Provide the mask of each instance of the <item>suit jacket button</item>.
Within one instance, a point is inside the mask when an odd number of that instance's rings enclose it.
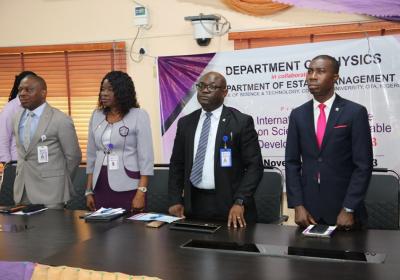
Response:
[[[319,157],[318,160],[318,162],[322,162],[323,161],[321,157]]]

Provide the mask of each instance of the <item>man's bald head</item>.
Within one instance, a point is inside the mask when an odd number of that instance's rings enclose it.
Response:
[[[22,79],[18,88],[19,96],[21,103],[22,107],[32,111],[41,105],[46,102],[47,90],[47,86],[45,80],[39,76],[29,75]]]
[[[221,74],[217,72],[208,72],[201,77],[197,86],[198,92],[197,97],[198,101],[204,110],[209,112],[215,110],[223,104],[225,96],[227,95],[227,91],[226,87],[227,85],[225,77]]]
[[[28,77],[31,78],[37,82],[38,82],[38,83],[41,88],[42,89],[47,91],[47,85],[44,79],[40,76],[36,75],[30,75],[32,74],[28,75],[24,78]]]
[[[220,73],[218,72],[212,71],[205,74],[200,78],[200,82],[207,77],[212,76],[215,81],[218,81],[220,87],[226,88],[227,84],[225,77]]]

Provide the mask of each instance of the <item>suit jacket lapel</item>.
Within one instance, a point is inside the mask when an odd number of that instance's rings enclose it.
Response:
[[[105,148],[102,141],[102,136],[103,136],[105,131],[108,126],[108,123],[105,114],[101,113],[101,118],[100,118],[98,123],[93,127],[92,128],[94,132],[95,130],[95,139],[96,145],[98,145],[100,147]]]
[[[343,99],[338,95],[337,94],[331,108],[328,119],[321,147],[321,151],[323,150],[333,130],[334,125],[337,123],[338,118],[342,112],[343,103]]]
[[[187,133],[188,140],[186,144],[187,146],[186,148],[188,152],[190,167],[192,166],[193,162],[194,145],[194,141],[195,137],[196,129],[197,128],[201,113],[201,109],[198,109],[194,115],[193,113],[193,120],[188,123],[192,124],[186,129],[188,129]]]
[[[223,106],[223,107],[219,122],[217,132],[215,143],[214,160],[214,170],[217,170],[218,166],[217,165],[219,161],[220,151],[220,145],[222,138],[223,140],[224,132],[226,131],[226,127],[228,126],[230,119],[231,116],[229,110],[225,107],[227,106]]]
[[[32,138],[29,146],[27,152],[28,153],[32,150],[36,143],[39,142],[42,134],[43,136],[46,129],[47,128],[53,114],[53,110],[49,104],[46,104],[46,105],[41,116],[36,130]]]
[[[21,146],[25,151],[25,149],[21,142],[20,141],[19,129],[22,116],[25,111],[25,109],[18,111],[15,121],[16,120],[14,124],[15,137],[16,143],[17,146]]]

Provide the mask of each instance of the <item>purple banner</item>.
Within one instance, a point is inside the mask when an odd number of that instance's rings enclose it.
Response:
[[[194,82],[197,80],[211,59],[214,57],[215,53],[209,53],[207,54],[161,57],[158,58],[158,69],[160,93],[160,106],[162,130],[162,136],[166,132],[171,125],[182,110],[185,105],[195,92],[192,90]]]
[[[374,16],[379,17],[390,17],[391,20],[398,20],[400,15],[400,1],[398,0],[331,0],[273,0],[276,2],[293,5],[297,7],[314,9],[331,12],[341,12],[362,14]]]
[[[0,261],[0,279],[3,280],[30,280],[32,276],[35,264],[30,262],[14,262]]]

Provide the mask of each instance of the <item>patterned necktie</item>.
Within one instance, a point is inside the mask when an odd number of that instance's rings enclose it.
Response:
[[[321,148],[322,143],[326,127],[326,117],[324,109],[326,106],[326,105],[321,103],[318,106],[320,110],[320,112],[317,123],[317,130],[316,134],[317,138],[318,147]]]
[[[24,144],[25,150],[28,150],[29,144],[30,146],[31,136],[31,125],[32,119],[35,113],[27,111],[27,117],[25,122],[24,131]]]
[[[207,112],[206,114],[206,118],[203,123],[201,133],[195,158],[191,172],[190,179],[190,180],[194,186],[196,186],[202,181],[202,177],[204,161],[208,142],[208,137],[210,129],[211,123],[211,118],[212,114],[211,112]]]

